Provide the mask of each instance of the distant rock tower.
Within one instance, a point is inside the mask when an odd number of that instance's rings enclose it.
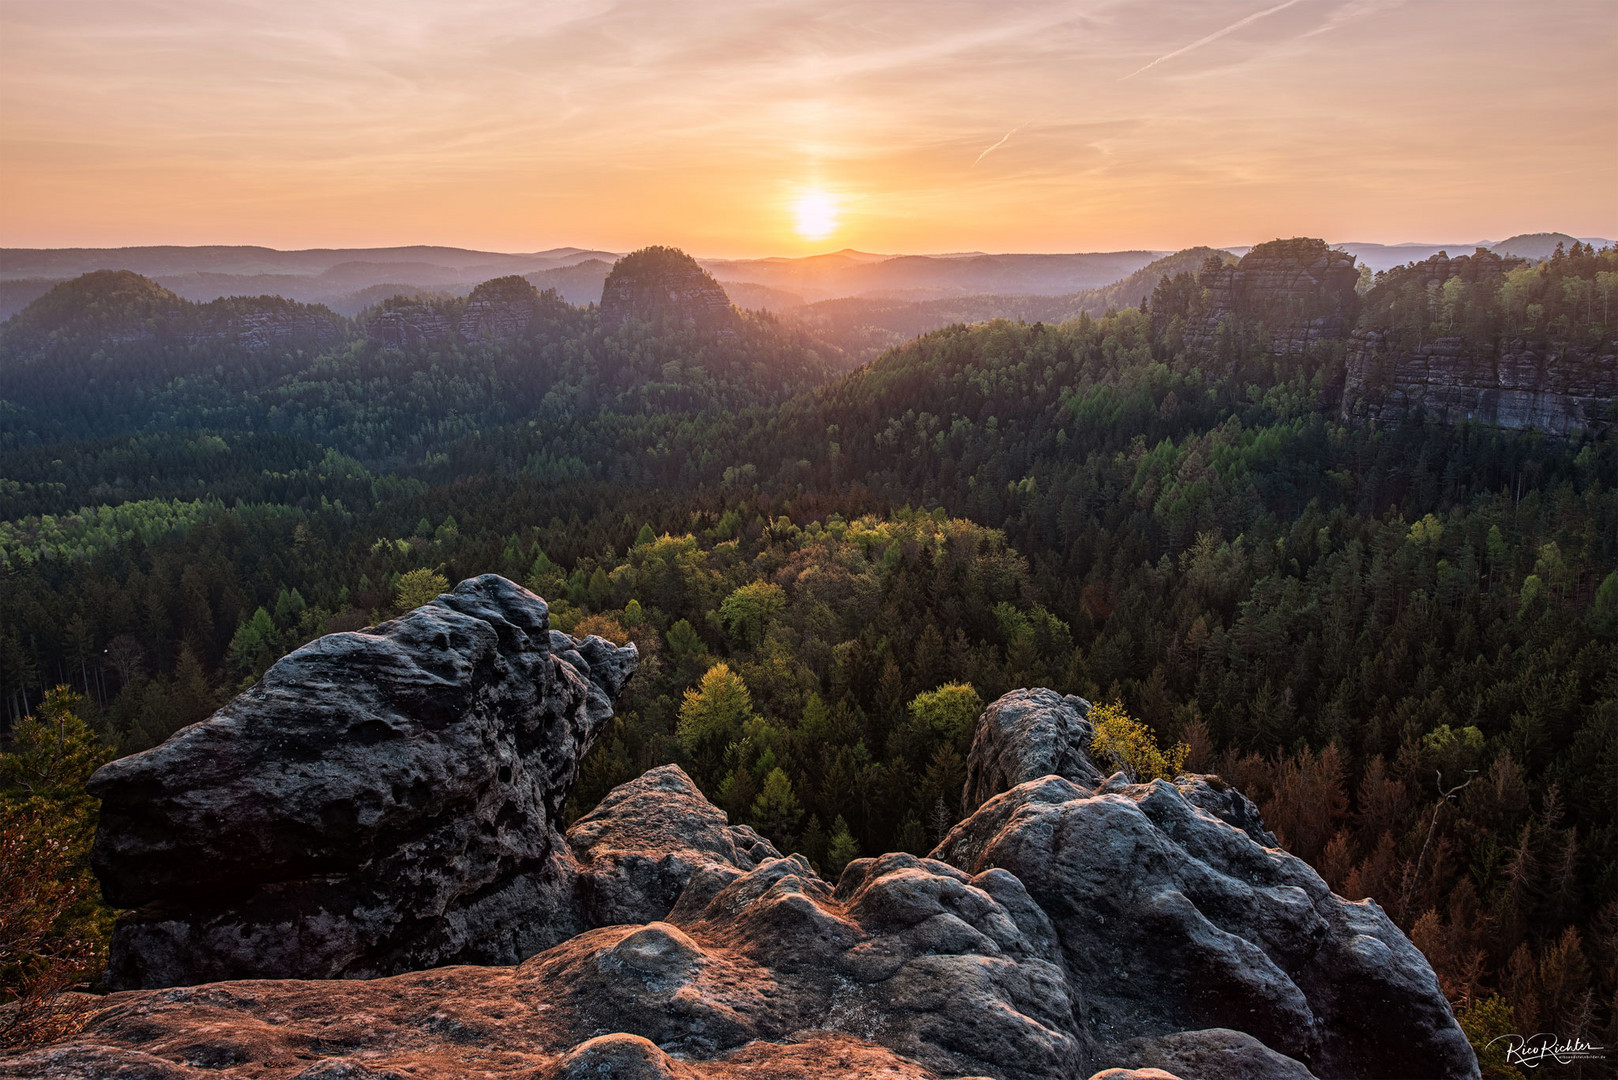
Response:
[[[486,341],[507,341],[520,338],[526,334],[538,315],[542,299],[536,288],[523,277],[512,275],[483,282],[472,291],[459,324],[459,334],[467,342]]]
[[[731,327],[737,315],[724,289],[688,255],[675,248],[651,246],[629,254],[615,264],[604,285],[600,311],[603,328],[613,332],[631,320],[659,324],[671,319],[701,329],[723,330]]]
[[[1247,324],[1260,324],[1268,336],[1271,351],[1278,356],[1304,353],[1315,342],[1344,338],[1353,327],[1358,301],[1355,290],[1358,274],[1354,256],[1331,248],[1320,239],[1297,238],[1260,243],[1234,265],[1206,264],[1198,279],[1209,303],[1201,321],[1187,327],[1186,342],[1194,348],[1211,349],[1221,322],[1232,319]]]

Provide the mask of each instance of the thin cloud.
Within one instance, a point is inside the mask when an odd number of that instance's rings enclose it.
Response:
[[[981,152],[974,161],[974,166],[982,161],[984,157],[1006,144],[1009,139],[1017,132],[1028,125],[1032,121],[1027,121],[1012,129],[996,142]]]
[[[1123,77],[1120,81],[1131,79],[1160,64],[1183,55],[1218,40],[1247,25],[1296,5],[1303,0],[1283,0],[1283,2],[1267,9],[1251,14],[1221,29],[1198,40],[1155,59],[1133,72]]]

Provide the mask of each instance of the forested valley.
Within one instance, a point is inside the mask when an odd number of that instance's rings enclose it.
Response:
[[[986,702],[1015,687],[1042,686],[1125,707],[1167,745],[1188,746],[1187,771],[1217,773],[1257,802],[1269,827],[1346,898],[1373,897],[1426,953],[1476,1045],[1505,1030],[1579,1032],[1618,1043],[1618,454],[1613,409],[1567,439],[1410,413],[1395,421],[1345,418],[1343,337],[1278,356],[1265,329],[1226,319],[1209,345],[1190,340],[1209,300],[1192,273],[1165,276],[1143,304],[1059,322],[961,324],[907,341],[864,366],[793,321],[743,312],[716,330],[672,316],[607,328],[599,312],[540,294],[520,335],[390,347],[331,313],[277,301],[295,329],[264,349],[209,339],[244,302],[189,305],[134,275],[92,275],[56,289],[0,328],[0,724],[0,795],[14,835],[63,835],[61,950],[93,950],[108,924],[84,858],[96,810],[81,786],[94,764],[149,747],[207,715],[289,651],[325,633],[374,625],[477,573],[500,572],[548,599],[554,628],[637,644],[642,662],[572,796],[573,815],[653,765],[678,762],[719,807],[832,874],[861,853],[929,851],[959,818],[972,724]],[[1357,317],[1401,335],[1598,348],[1618,336],[1618,252],[1579,247],[1534,266],[1495,266],[1432,289],[1398,269],[1366,282]],[[444,299],[434,317],[462,319],[465,300]]]

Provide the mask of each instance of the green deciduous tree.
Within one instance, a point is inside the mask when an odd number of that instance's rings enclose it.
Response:
[[[400,575],[395,590],[395,605],[402,611],[409,611],[429,602],[448,590],[449,582],[444,575],[428,568],[420,568]]]

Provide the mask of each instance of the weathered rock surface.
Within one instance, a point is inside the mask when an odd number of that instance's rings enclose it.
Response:
[[[653,246],[627,255],[615,264],[604,284],[600,309],[601,325],[610,332],[633,320],[659,325],[669,320],[702,329],[721,330],[731,326],[737,315],[723,287],[690,257],[677,249]]]
[[[1203,1030],[1179,1032],[1152,1039],[1131,1040],[1124,1048],[1139,1069],[1159,1069],[1164,1073],[1199,1080],[1311,1080],[1312,1074],[1299,1062],[1276,1052],[1250,1035],[1223,1027]]]
[[[1017,877],[1055,926],[1070,984],[1081,989],[1083,1028],[1097,1043],[1099,1064],[1132,1064],[1142,1040],[1215,1027],[1244,1032],[1325,1077],[1476,1077],[1478,1067],[1425,959],[1372,901],[1351,903],[1335,895],[1304,861],[1254,839],[1246,827],[1263,833],[1255,812],[1244,829],[1197,803],[1248,814],[1251,803],[1234,804],[1202,777],[1128,785],[1119,774],[1095,789],[1055,776],[1027,782],[996,796],[952,831],[932,855],[974,874],[1001,867]]]
[[[1222,322],[1258,324],[1268,337],[1271,352],[1279,356],[1301,354],[1318,342],[1343,338],[1352,327],[1357,305],[1355,287],[1358,275],[1353,255],[1331,249],[1324,241],[1304,237],[1260,243],[1231,267],[1211,263],[1199,274],[1199,283],[1208,295],[1208,305],[1201,319],[1186,326],[1185,344],[1205,350],[1213,348]]]
[[[566,834],[577,867],[577,893],[585,920],[592,926],[651,922],[666,917],[696,871],[719,865],[751,870],[765,860],[781,858],[781,853],[748,826],[730,826],[723,811],[709,803],[679,766],[658,767],[611,791],[595,809],[578,819]]]
[[[1010,692],[990,704],[977,722],[968,761],[967,781],[963,793],[962,811],[967,816],[992,797],[1021,783],[1050,775],[1064,776],[1092,786],[1104,779],[1084,751],[1094,731],[1089,722],[1090,703],[1074,695],[1063,696],[1047,689],[1025,689]]]
[[[191,344],[207,344],[213,341],[232,343],[251,352],[264,352],[295,346],[319,349],[338,343],[347,337],[349,323],[324,306],[299,304],[273,297],[264,297],[255,302],[249,302],[219,319],[213,333],[192,335]]]
[[[113,938],[110,980],[117,987],[163,986],[249,976],[318,977],[379,975],[453,962],[512,963],[580,929],[559,824],[579,763],[636,663],[636,650],[549,631],[546,603],[503,578],[488,574],[369,632],[331,634],[283,658],[248,692],[156,748],[106,765],[89,782],[103,809],[91,860],[109,903],[138,910],[121,919]]]
[[[980,719],[969,771],[985,800],[926,859],[899,853],[851,862],[835,887],[712,807],[679,768],[666,765],[618,788],[560,837],[555,816],[583,745],[632,666],[633,653],[544,630],[544,603],[500,578],[479,578],[372,635],[387,645],[327,645],[334,654],[369,656],[359,692],[338,681],[330,661],[307,659],[305,710],[273,704],[295,684],[272,680],[176,739],[170,770],[130,761],[110,803],[113,824],[97,867],[150,855],[152,869],[111,873],[131,897],[184,888],[180,857],[237,859],[234,870],[192,868],[197,893],[230,897],[234,879],[281,881],[284,867],[315,860],[326,869],[299,880],[380,890],[354,847],[394,857],[404,894],[425,879],[431,849],[460,875],[517,851],[514,865],[546,868],[520,910],[530,921],[491,935],[508,952],[535,942],[535,925],[558,937],[515,966],[454,966],[372,979],[249,981],[111,994],[79,1036],[0,1063],[0,1077],[268,1077],[309,1080],[486,1076],[546,1080],[639,1076],[656,1080],[991,1077],[1001,1080],[1307,1080],[1311,1077],[1477,1077],[1477,1065],[1424,959],[1373,903],[1337,898],[1308,866],[1278,848],[1250,802],[1214,776],[1138,785],[1099,776],[1087,755],[1083,702],[1045,690],[1017,691],[992,704]],[[256,802],[278,792],[286,807],[258,812],[290,828],[284,852],[255,826],[200,839],[171,839],[158,822],[250,819],[235,801]],[[375,950],[391,963],[442,963],[410,948],[468,924],[454,900]],[[413,804],[391,778],[404,770],[456,779],[465,795],[454,815]],[[494,802],[518,808],[463,847],[462,819],[484,823]],[[327,894],[322,919],[370,926],[371,917]],[[309,758],[311,711],[331,716],[321,755]],[[357,727],[379,717],[400,734],[366,742]],[[191,787],[168,778],[182,761],[212,778]],[[275,723],[289,727],[284,742],[247,738]],[[372,808],[366,790],[387,809],[353,818],[330,807]]]

